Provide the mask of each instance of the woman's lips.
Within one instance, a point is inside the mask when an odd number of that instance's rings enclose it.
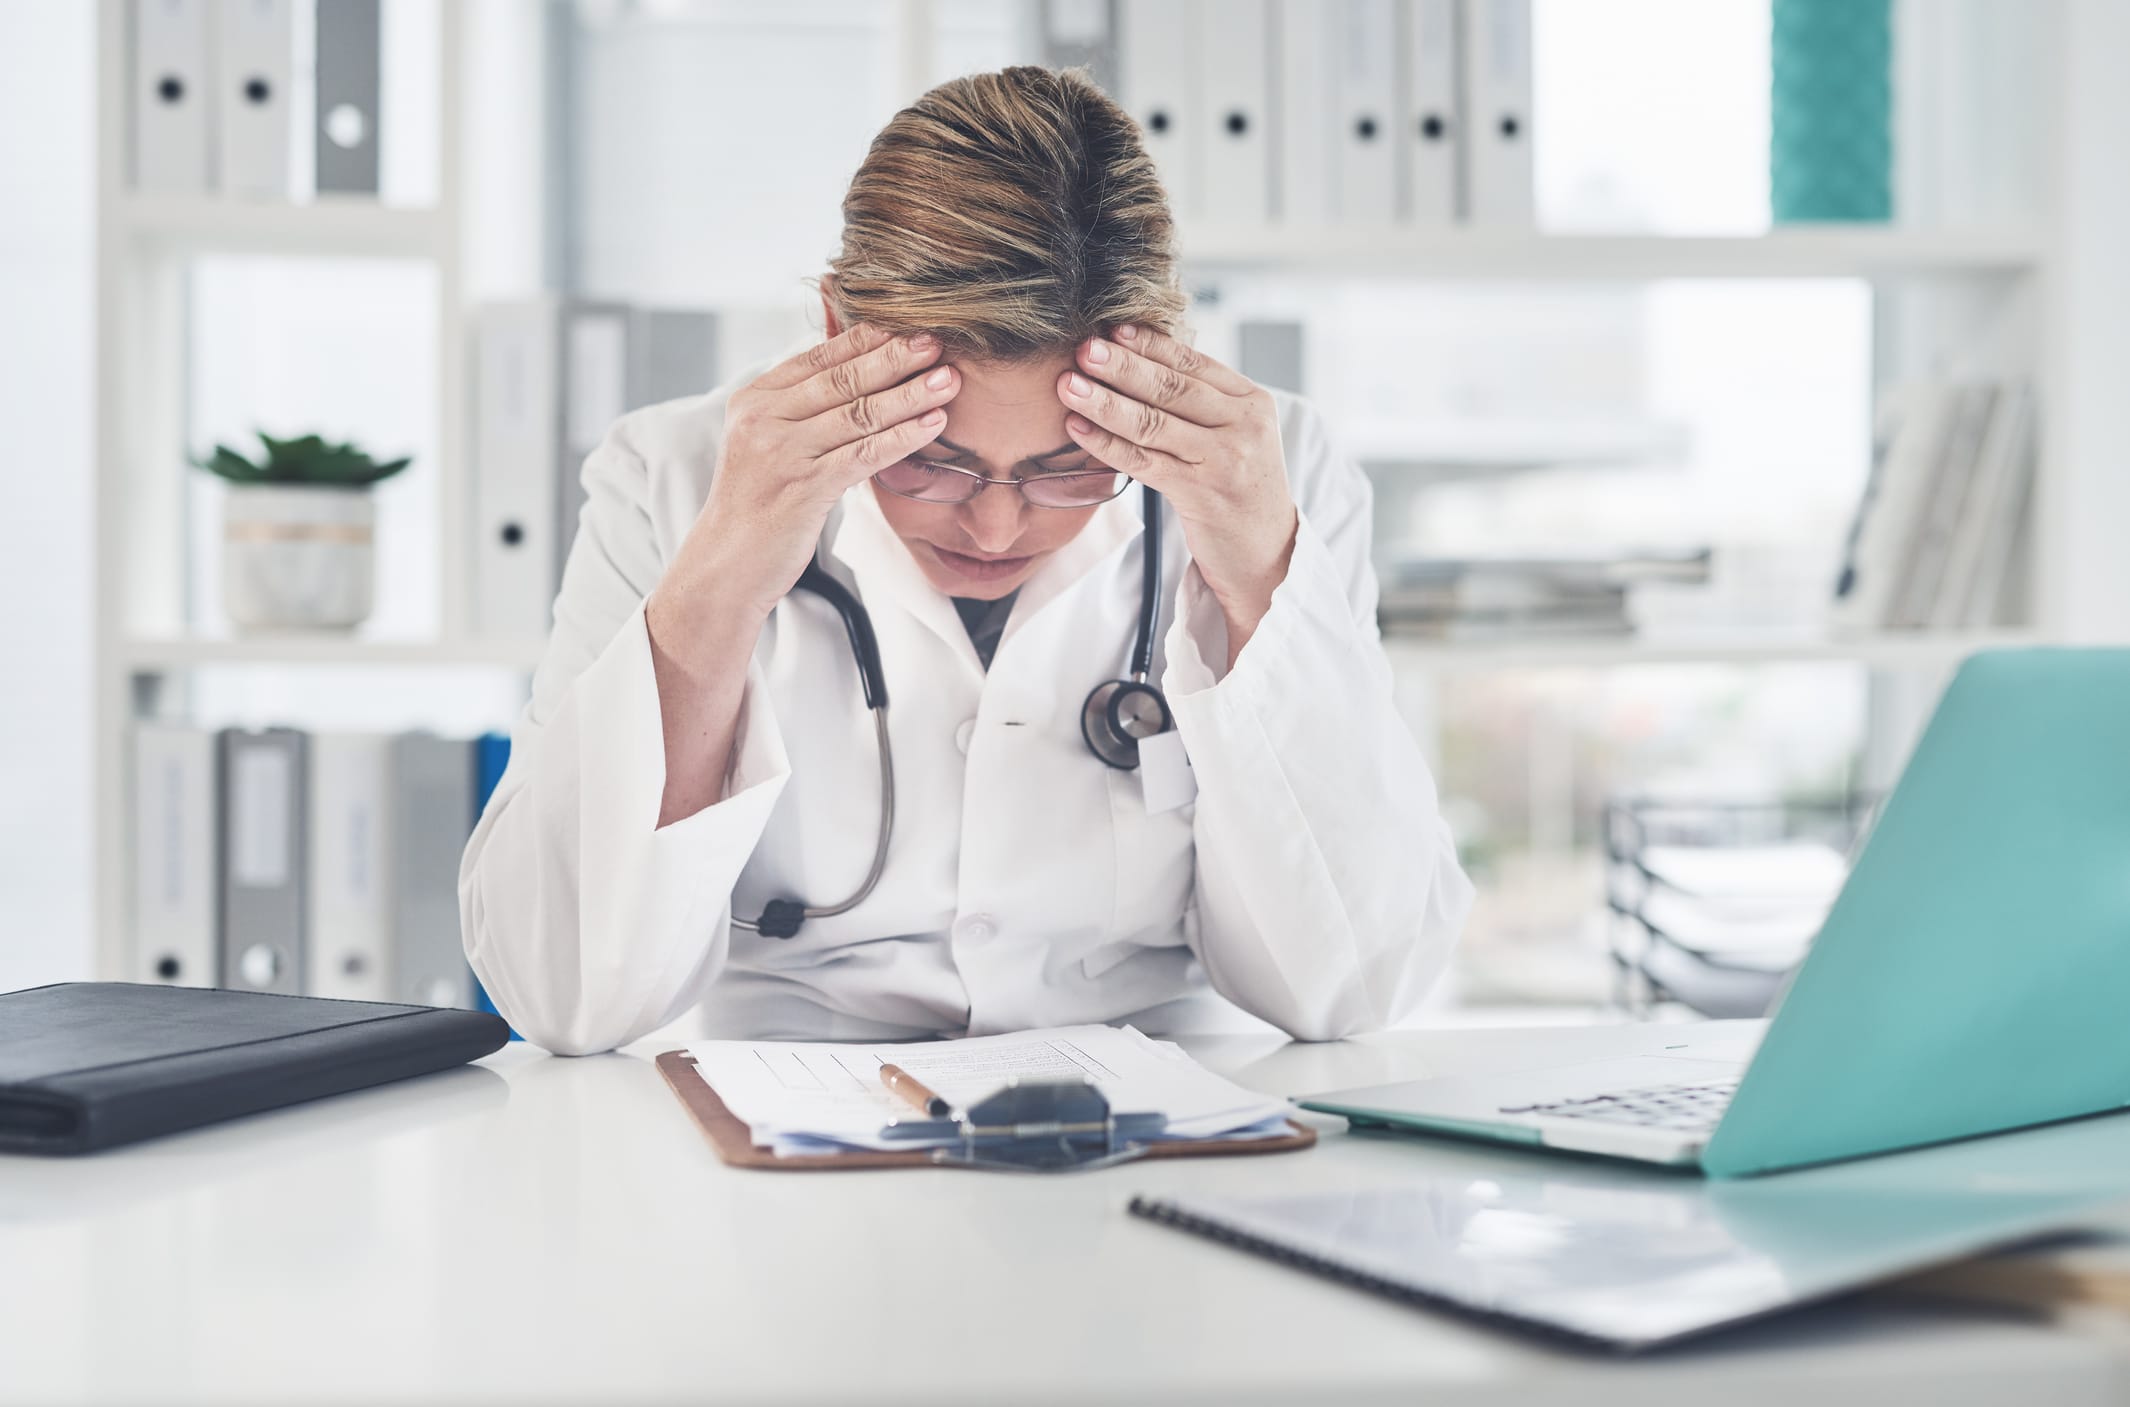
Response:
[[[969,556],[946,549],[935,544],[928,544],[938,559],[953,572],[969,580],[983,582],[995,581],[1010,577],[1024,568],[1031,558],[1027,555],[1003,558],[988,559]]]

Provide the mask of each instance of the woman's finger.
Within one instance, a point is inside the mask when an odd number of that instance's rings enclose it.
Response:
[[[934,439],[943,429],[948,417],[943,409],[935,408],[918,416],[895,424],[832,451],[815,462],[819,467],[832,474],[846,487],[861,483]]]
[[[1256,390],[1255,383],[1213,358],[1167,335],[1150,328],[1127,324],[1114,329],[1115,340],[1131,350],[1187,376],[1206,383],[1229,396],[1248,396]]]
[[[1207,455],[1212,440],[1210,431],[1171,412],[1124,395],[1077,372],[1065,372],[1058,381],[1058,394],[1067,408],[1107,430],[1138,445],[1189,463],[1201,462]]]
[[[755,380],[753,387],[772,391],[789,389],[834,366],[875,348],[888,340],[887,335],[871,324],[857,323],[840,334],[809,347],[773,367]]]
[[[784,419],[802,422],[903,382],[937,360],[941,354],[937,339],[923,333],[890,338],[866,351],[821,369],[809,378],[778,394],[774,412]]]
[[[1076,354],[1077,363],[1089,377],[1113,387],[1137,401],[1160,408],[1184,420],[1208,428],[1226,424],[1234,420],[1236,399],[1208,383],[1141,354],[1120,343],[1096,338],[1082,344]]]
[[[1115,433],[1080,415],[1066,416],[1066,428],[1073,440],[1100,461],[1159,492],[1166,492],[1173,483],[1188,476],[1192,466],[1162,451],[1151,449]]]
[[[959,370],[944,363],[881,391],[866,394],[823,411],[797,427],[800,443],[812,454],[821,455],[952,401],[962,384]]]

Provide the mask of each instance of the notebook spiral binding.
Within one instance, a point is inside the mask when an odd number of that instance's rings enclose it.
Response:
[[[1134,1196],[1127,1207],[1131,1214],[1249,1252],[1308,1273],[1413,1306],[1446,1311],[1473,1322],[1533,1333],[1579,1349],[1597,1349],[1620,1357],[1634,1351],[1632,1347],[1560,1326],[1474,1305],[1303,1251],[1224,1222],[1200,1215],[1163,1200]]]

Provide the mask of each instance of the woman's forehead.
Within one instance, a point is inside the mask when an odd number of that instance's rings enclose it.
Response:
[[[946,407],[948,419],[941,436],[995,467],[1006,468],[1036,457],[1055,455],[1073,443],[1064,426],[1066,411],[1056,392],[1057,379],[1073,362],[1069,352],[1050,357],[1013,363],[962,361],[953,363],[962,376],[962,387]]]

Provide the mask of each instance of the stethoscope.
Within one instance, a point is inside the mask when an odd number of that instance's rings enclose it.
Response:
[[[1161,586],[1160,497],[1143,485],[1142,592],[1128,677],[1096,684],[1082,707],[1081,732],[1090,751],[1107,766],[1128,771],[1138,767],[1140,740],[1172,729],[1173,717],[1159,688],[1148,682]],[[867,610],[850,590],[827,573],[816,557],[792,588],[817,595],[834,608],[847,632],[866,704],[873,716],[881,776],[879,829],[871,864],[861,884],[849,897],[834,905],[810,906],[791,899],[772,899],[755,921],[732,917],[733,926],[773,938],[791,939],[807,919],[838,916],[856,907],[873,892],[883,874],[894,822],[894,776],[886,717],[887,695],[877,639]]]

